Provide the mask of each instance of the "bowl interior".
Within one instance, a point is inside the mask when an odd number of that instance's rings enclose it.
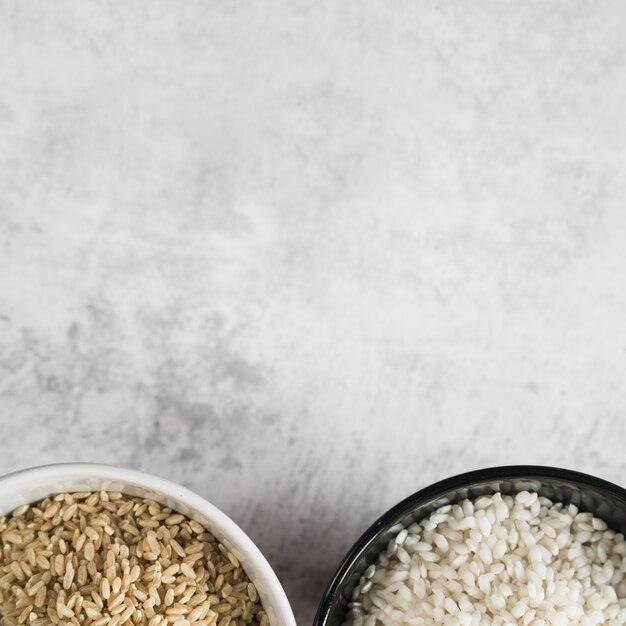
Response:
[[[251,581],[255,584],[272,626],[295,626],[295,620],[283,589],[271,568],[259,550],[240,528],[221,511],[199,496],[182,487],[163,479],[138,472],[102,465],[69,464],[35,468],[0,478],[0,516],[7,514],[22,504],[35,502],[57,493],[107,490],[120,492],[128,495],[151,499],[191,518],[203,525],[238,558]]]
[[[58,477],[42,474],[40,480],[25,480],[7,481],[6,485],[0,486],[2,497],[0,504],[0,515],[5,515],[23,504],[36,502],[54,494],[66,492],[75,492],[98,491],[103,490],[121,492],[128,495],[151,499],[185,514],[193,513],[194,519],[198,518],[183,501],[171,498],[164,494],[131,481],[125,481],[92,476],[72,475]],[[209,523],[209,519],[205,519],[205,523]]]
[[[483,470],[462,475],[439,482],[411,496],[393,508],[372,525],[357,542],[345,558],[328,587],[320,605],[314,626],[341,626],[345,621],[352,592],[366,568],[376,561],[379,554],[400,529],[422,519],[439,507],[468,498],[474,498],[499,491],[506,494],[512,494],[523,490],[534,491],[556,502],[573,503],[581,510],[591,512],[604,520],[615,530],[626,534],[626,491],[620,487],[587,475],[560,469],[525,466],[514,466]]]

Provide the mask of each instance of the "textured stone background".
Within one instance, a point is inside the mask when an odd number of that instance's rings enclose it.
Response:
[[[379,513],[420,486],[463,470],[502,463],[533,462],[572,467],[626,484],[626,115],[626,6],[623,2],[405,1],[207,1],[0,0],[0,473],[37,464],[69,460],[110,462],[154,472],[191,487],[230,513],[263,549],[283,581],[301,625],[309,622],[327,579],[350,544]]]

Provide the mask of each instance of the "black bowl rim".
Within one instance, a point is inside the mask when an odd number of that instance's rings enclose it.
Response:
[[[375,541],[379,533],[394,520],[404,517],[423,499],[431,499],[450,490],[468,487],[477,482],[496,480],[519,479],[557,479],[575,483],[580,483],[618,498],[626,503],[626,489],[614,483],[582,472],[549,466],[533,465],[507,465],[474,470],[444,479],[419,490],[396,504],[377,519],[356,541],[341,561],[323,595],[314,620],[314,626],[324,626],[333,606],[340,596],[348,572],[367,550],[371,543]]]

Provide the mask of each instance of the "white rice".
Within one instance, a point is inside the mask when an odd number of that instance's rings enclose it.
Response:
[[[524,490],[515,496],[496,494],[441,507],[427,518],[399,531],[373,565],[366,570],[353,594],[346,626],[591,626],[598,625],[617,626],[626,624],[626,543],[623,535],[608,529],[605,522],[586,512],[579,512],[576,506],[554,502]]]

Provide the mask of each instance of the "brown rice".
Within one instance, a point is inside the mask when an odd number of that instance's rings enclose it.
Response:
[[[259,600],[257,590],[247,577],[237,558],[198,523],[153,501],[105,491],[94,493],[59,494],[32,505],[21,506],[8,516],[0,517],[0,626],[56,626],[68,624],[77,626],[269,626],[269,620]]]

